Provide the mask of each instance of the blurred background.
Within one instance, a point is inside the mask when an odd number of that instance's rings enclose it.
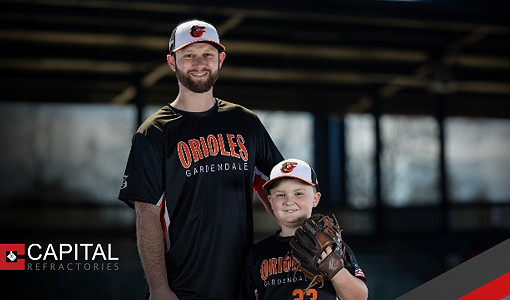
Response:
[[[177,81],[166,64],[169,35],[178,23],[195,17],[215,24],[227,49],[227,58],[214,91],[216,97],[235,102],[255,110],[286,158],[296,157],[310,162],[318,173],[323,196],[317,211],[334,212],[344,229],[344,238],[354,251],[368,279],[371,299],[393,299],[510,237],[510,13],[508,1],[470,1],[432,0],[410,1],[342,0],[233,2],[227,1],[125,1],[2,0],[0,14],[0,134],[3,140],[0,153],[0,243],[94,243],[111,244],[115,256],[119,257],[118,271],[0,271],[2,291],[12,299],[141,299],[145,285],[135,243],[134,211],[116,199],[121,183],[133,133],[145,118],[177,96]],[[255,240],[275,233],[277,226],[257,200],[255,207]]]

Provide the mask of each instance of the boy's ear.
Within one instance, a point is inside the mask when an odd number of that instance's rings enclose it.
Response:
[[[313,207],[317,207],[317,206],[319,203],[321,197],[321,193],[319,192],[315,192],[314,194]]]
[[[269,203],[270,203],[272,209],[273,205],[272,198],[270,194],[268,192],[267,197]]]

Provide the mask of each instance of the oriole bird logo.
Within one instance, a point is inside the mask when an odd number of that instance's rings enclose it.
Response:
[[[193,37],[197,38],[202,37],[205,32],[206,27],[204,26],[195,25],[191,27],[190,31],[190,35]]]
[[[289,173],[293,171],[297,165],[297,163],[293,162],[286,162],[282,164],[281,171],[284,173]]]

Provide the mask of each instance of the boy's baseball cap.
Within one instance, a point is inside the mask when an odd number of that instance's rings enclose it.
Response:
[[[191,20],[180,24],[176,27],[172,33],[169,43],[169,49],[171,54],[191,44],[198,42],[206,42],[211,44],[218,48],[219,52],[225,51],[225,47],[220,43],[219,36],[214,26],[206,22],[198,20]]]
[[[297,159],[288,159],[281,162],[274,166],[270,174],[270,179],[262,187],[268,191],[274,186],[275,181],[284,178],[291,178],[298,179],[302,181],[315,187],[319,192],[319,185],[317,177],[315,172],[311,166],[307,163],[301,160]]]

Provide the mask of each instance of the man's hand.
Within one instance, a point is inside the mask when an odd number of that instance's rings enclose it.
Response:
[[[149,203],[135,202],[136,217],[137,245],[142,264],[146,277],[150,293],[150,299],[154,300],[165,299],[178,299],[176,295],[171,291],[168,285],[167,273],[164,252],[163,232],[160,219],[160,207]]]
[[[174,294],[176,293],[172,292],[169,288],[163,288],[165,289],[161,289],[153,291],[151,289],[151,292],[149,300],[179,300],[179,298]]]

